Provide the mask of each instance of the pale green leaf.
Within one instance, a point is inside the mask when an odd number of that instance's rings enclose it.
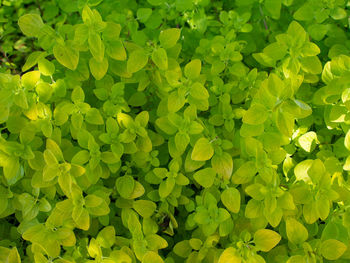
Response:
[[[66,44],[62,45],[63,44],[56,43],[54,47],[53,48],[53,53],[58,62],[69,69],[74,70],[76,69],[79,61],[79,51],[76,50]]]
[[[255,244],[257,249],[263,251],[263,252],[267,252],[271,250],[273,248],[280,242],[281,238],[281,237],[277,232],[267,229],[260,229],[254,233],[254,242]]]
[[[213,147],[207,138],[202,138],[198,139],[194,146],[191,156],[191,159],[195,161],[205,161],[211,159],[214,153],[214,151]]]
[[[204,168],[204,169],[197,171],[193,176],[196,181],[202,186],[205,188],[208,188],[212,186],[214,182],[216,175],[216,173],[214,169],[212,168]]]
[[[173,29],[167,29],[161,32],[159,36],[160,44],[161,44],[163,48],[168,49],[174,46],[180,37],[181,30],[176,28],[171,28]]]
[[[40,16],[41,15],[33,14],[26,14],[22,16],[21,16],[18,21],[18,24],[21,30],[26,36],[31,37],[37,37],[40,35],[41,31],[41,30],[44,26],[44,24]]]
[[[322,242],[320,250],[323,257],[329,260],[336,260],[340,258],[344,253],[347,249],[347,247],[344,243],[339,241],[335,239],[329,239]]]

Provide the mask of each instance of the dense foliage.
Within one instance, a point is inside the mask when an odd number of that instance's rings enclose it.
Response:
[[[13,263],[80,263],[86,262],[109,263],[175,263],[180,262],[197,263],[284,263],[350,262],[350,252],[350,81],[349,1],[344,0],[51,0],[1,0],[0,5],[1,62],[0,72],[0,262]]]

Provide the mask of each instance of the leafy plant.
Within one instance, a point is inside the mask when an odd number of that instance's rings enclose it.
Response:
[[[11,1],[0,2],[0,31],[2,35],[0,79],[0,261],[13,263],[26,262],[78,263],[83,262],[115,263],[206,262],[226,263],[279,262],[348,262],[350,258],[350,192],[348,178],[350,167],[349,85],[350,59],[348,35],[348,2],[341,0],[327,1],[273,0],[197,1],[177,0],[93,0]]]

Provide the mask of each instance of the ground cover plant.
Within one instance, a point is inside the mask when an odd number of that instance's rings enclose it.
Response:
[[[350,82],[349,1],[343,0],[57,0],[42,1],[21,0],[1,0],[0,5],[0,243],[0,262],[9,263],[83,263],[87,262],[108,263],[182,263],[282,263],[350,262],[350,187],[348,178],[350,169]]]

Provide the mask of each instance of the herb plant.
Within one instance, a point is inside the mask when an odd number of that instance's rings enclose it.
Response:
[[[234,0],[230,1],[186,0],[81,0],[20,1],[3,0],[0,4],[1,61],[0,78],[0,262],[13,263],[88,263],[162,263],[282,263],[350,262],[350,186],[348,177],[350,169],[350,84],[349,0]]]

